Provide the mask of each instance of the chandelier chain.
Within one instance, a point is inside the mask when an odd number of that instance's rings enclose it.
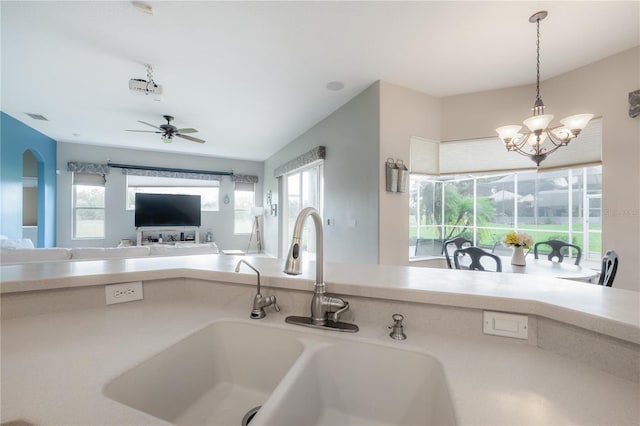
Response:
[[[537,86],[536,88],[537,92],[537,100],[541,100],[540,93],[540,19],[537,19],[536,23],[537,27],[537,44],[536,42],[537,50],[537,72],[536,76]]]

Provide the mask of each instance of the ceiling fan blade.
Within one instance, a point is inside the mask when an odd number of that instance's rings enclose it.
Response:
[[[138,122],[139,122],[146,125],[150,126],[159,130],[163,130],[161,128],[155,125],[148,123],[144,121],[138,120]]]
[[[176,132],[180,133],[192,133],[199,132],[196,129],[192,128],[184,128],[176,130],[178,131]]]
[[[177,133],[174,135],[191,141],[201,143],[205,143],[206,141],[201,139],[186,135],[180,134],[181,133]]]
[[[128,129],[124,131],[135,132],[141,132],[150,133],[154,133],[158,134],[163,132],[160,131],[154,131],[138,130],[134,130]]]

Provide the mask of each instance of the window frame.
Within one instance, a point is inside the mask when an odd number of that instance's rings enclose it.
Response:
[[[71,240],[104,240],[106,237],[107,220],[106,209],[106,189],[104,176],[100,175],[90,175],[73,172],[71,190]],[[102,223],[100,235],[84,236],[78,236],[78,211],[102,211]],[[81,188],[99,188],[102,193],[102,207],[86,206],[78,206],[78,190]]]
[[[289,192],[290,192],[288,182],[289,177],[297,174],[300,176],[299,183],[300,211],[306,207],[310,207],[307,205],[303,205],[302,201],[304,198],[304,181],[302,174],[312,169],[317,169],[317,176],[316,189],[318,206],[311,206],[317,210],[321,217],[323,217],[324,197],[324,160],[317,160],[302,167],[289,171],[281,176],[281,186],[282,190],[281,207],[281,214],[282,222],[281,236],[283,243],[281,249],[281,256],[285,258],[288,254],[289,247],[292,237],[289,233],[289,221],[293,215],[297,217],[298,213],[292,214],[288,206]],[[315,258],[315,253],[310,253],[311,257]]]
[[[249,183],[244,183],[240,184],[236,183],[234,187],[234,212],[233,216],[234,228],[234,235],[250,235],[253,233],[254,219],[251,214],[256,205],[256,187],[255,183],[247,184]],[[249,212],[249,214],[251,225],[247,232],[239,232],[237,228],[238,223],[237,212]],[[238,208],[238,192],[252,192],[252,197],[251,206],[248,208]],[[252,191],[238,189],[239,184],[241,188],[247,185],[252,185]]]
[[[144,188],[148,190],[138,192],[153,193],[173,194],[194,195],[201,195],[201,212],[220,212],[220,180],[204,180],[202,181],[194,179],[156,177],[152,176],[147,176],[127,175],[125,185],[125,210],[130,211],[135,211],[135,205],[130,204],[130,191],[134,188]],[[216,193],[214,197],[217,201],[217,205],[213,208],[203,208],[203,204],[207,195],[202,193],[202,191],[193,191],[193,188],[203,188],[215,190]],[[130,185],[130,178],[139,179],[147,179],[151,181],[165,180],[167,185]],[[192,185],[178,185],[178,183],[192,183]],[[209,182],[209,185],[204,184]]]
[[[467,231],[471,232],[474,245],[478,245],[481,231],[494,231],[502,234],[514,230],[518,232],[525,232],[533,235],[537,233],[547,233],[551,231],[540,228],[541,223],[531,224],[524,223],[520,215],[518,198],[514,196],[513,205],[512,225],[508,223],[503,226],[495,226],[495,222],[490,222],[494,226],[478,225],[477,221],[478,199],[478,181],[493,177],[506,176],[513,176],[513,193],[518,194],[519,183],[531,181],[522,178],[531,171],[517,171],[508,173],[486,174],[473,174],[461,176],[445,177],[435,176],[416,173],[410,176],[410,202],[416,204],[415,210],[411,203],[409,209],[409,260],[418,259],[422,256],[415,256],[411,245],[415,238],[423,238],[423,233],[428,238],[430,229],[441,230],[435,234],[445,237],[446,229],[451,226],[446,223],[445,207],[446,197],[446,182],[457,182],[463,180],[473,180],[473,222],[466,227]],[[575,238],[582,240],[583,252],[583,260],[599,261],[601,254],[591,250],[588,245],[595,235],[599,235],[601,245],[602,235],[601,223],[602,219],[602,209],[601,205],[602,191],[601,183],[602,175],[602,165],[565,169],[567,184],[566,216],[560,215],[567,220],[564,229],[552,229],[553,232],[561,235],[571,242]],[[420,223],[420,216],[421,189],[414,194],[415,184],[424,182],[428,182],[434,185],[439,185],[438,191],[441,198],[442,211],[440,215],[440,222],[429,225]],[[555,179],[552,174],[557,174],[558,170],[536,172],[534,185],[539,185],[541,175],[548,175],[551,180]],[[590,176],[599,176],[600,188],[595,191],[587,185]],[[600,221],[600,225],[593,226],[590,222],[593,217]],[[591,210],[600,210],[600,218],[591,215]],[[578,215],[574,216],[574,206],[577,202]],[[545,207],[535,204],[534,210]],[[576,222],[576,218],[580,220],[582,226]],[[579,194],[573,193],[580,190]],[[411,220],[414,215],[416,220]],[[580,196],[581,200],[575,198]]]

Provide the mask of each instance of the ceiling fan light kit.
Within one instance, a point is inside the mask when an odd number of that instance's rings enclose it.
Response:
[[[204,143],[207,141],[185,134],[188,133],[194,133],[198,132],[195,128],[187,128],[179,129],[171,124],[171,122],[175,117],[168,115],[164,115],[163,118],[168,122],[165,124],[158,126],[139,120],[137,121],[141,123],[156,129],[155,131],[147,130],[125,130],[128,131],[133,132],[154,133],[162,135],[162,141],[167,144],[172,143],[174,136],[198,143]]]
[[[519,133],[523,126],[517,125],[509,125],[496,128],[496,132],[508,151],[513,151],[530,158],[538,165],[552,153],[562,146],[568,145],[571,140],[577,137],[594,116],[588,113],[575,115],[560,120],[562,126],[548,127],[555,116],[545,113],[545,107],[540,95],[540,22],[548,15],[547,11],[541,11],[534,14],[529,18],[529,22],[537,24],[537,53],[536,98],[532,111],[533,115],[522,122],[529,130],[527,134]]]

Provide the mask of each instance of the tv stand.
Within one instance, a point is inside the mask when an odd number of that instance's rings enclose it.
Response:
[[[144,227],[136,228],[137,246],[140,246],[145,244],[147,240],[144,239],[144,233],[150,233],[165,234],[163,241],[163,243],[172,244],[178,242],[190,242],[195,244],[199,244],[199,227],[169,227]],[[178,239],[174,241],[169,241],[169,235],[174,234],[179,234],[182,233],[189,233],[193,233],[195,239],[191,240],[186,240],[182,241]]]

